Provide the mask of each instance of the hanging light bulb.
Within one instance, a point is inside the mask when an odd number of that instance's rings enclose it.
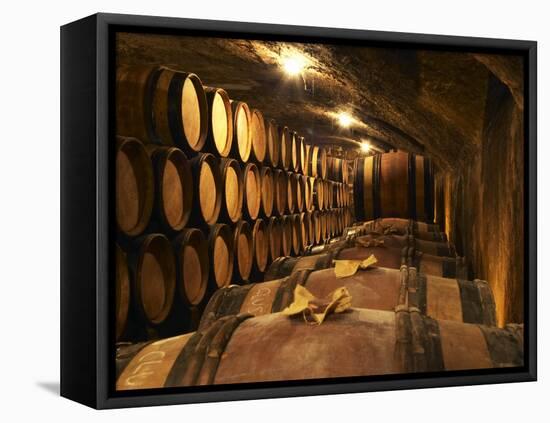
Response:
[[[361,151],[366,154],[370,152],[371,148],[369,143],[365,141],[362,141],[361,144]]]
[[[345,128],[346,128],[350,127],[353,122],[353,117],[349,114],[345,112],[341,112],[340,114],[339,112],[338,119],[339,125]]]
[[[284,70],[288,75],[293,76],[298,75],[302,73],[306,65],[306,61],[303,56],[296,54],[287,57],[282,60],[282,66]]]

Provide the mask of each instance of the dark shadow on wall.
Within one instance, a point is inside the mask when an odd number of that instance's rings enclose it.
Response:
[[[524,145],[523,112],[516,104],[507,86],[490,73],[482,136],[478,153],[463,171],[448,176],[447,184],[451,198],[446,205],[448,217],[447,223],[451,222],[450,233],[459,253],[466,256],[470,260],[473,275],[478,278],[487,280],[494,291],[499,326],[510,322],[519,323],[524,321],[523,299],[524,239],[523,228],[524,210],[523,205]]]

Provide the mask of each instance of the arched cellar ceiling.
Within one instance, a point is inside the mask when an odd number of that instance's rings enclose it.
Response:
[[[222,87],[227,90],[231,98],[245,101],[279,123],[286,125],[313,140],[349,146],[366,139],[379,149],[399,148],[429,155],[442,167],[451,169],[466,163],[479,149],[483,127],[489,75],[493,74],[508,86],[520,108],[523,102],[523,77],[521,61],[515,57],[420,50],[389,49],[353,46],[292,43],[143,34],[119,34],[117,48],[119,64],[161,64],[197,74],[206,86]],[[303,75],[289,77],[282,69],[282,59],[297,55],[307,62]],[[342,129],[337,122],[338,115],[342,110],[354,117],[352,128]]]

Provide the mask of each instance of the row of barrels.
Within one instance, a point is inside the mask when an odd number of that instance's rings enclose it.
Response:
[[[179,71],[162,66],[118,66],[116,80],[116,133],[122,135],[139,139],[143,142],[178,147],[191,157],[201,152],[208,152],[223,158],[231,157],[242,163],[253,162],[314,177],[348,183],[348,164],[346,158],[328,157],[325,147],[306,142],[304,138],[284,125],[278,125],[275,120],[266,118],[260,110],[249,107],[246,102],[230,99],[228,93],[221,88],[205,87],[197,75]]]
[[[434,223],[434,167],[431,159],[424,156],[402,151],[392,151],[387,153],[371,155],[356,159],[353,183],[355,214],[359,221],[368,221],[379,218],[404,218],[422,222]]]
[[[237,160],[229,158],[219,159],[209,153],[200,153],[188,160],[184,152],[175,147],[165,147],[152,144],[143,145],[137,138],[117,137],[116,172],[116,213],[118,230],[129,237],[139,235],[152,225],[151,230],[157,231],[178,232],[190,223],[195,226],[211,225],[215,223],[235,223],[242,219],[253,220],[289,214],[346,207],[350,205],[350,193],[346,184],[307,176],[251,163],[241,166]]]
[[[185,315],[192,308],[200,309],[200,305],[206,301],[214,290],[233,284],[245,284],[253,278],[261,279],[269,264],[281,256],[297,256],[313,245],[322,243],[342,233],[345,227],[351,223],[351,215],[347,209],[331,209],[269,218],[265,220],[260,218],[251,223],[242,220],[233,225],[218,223],[210,226],[208,234],[197,228],[185,228],[174,236],[169,237],[160,233],[153,233],[137,237],[120,239],[116,249],[116,339],[124,337],[131,339],[150,337],[146,332],[164,324],[171,314],[181,316],[165,325],[165,334],[186,329],[193,325],[193,318]],[[126,331],[129,316],[133,320]]]
[[[504,329],[474,324],[433,319],[424,315],[416,308],[403,305],[391,311],[356,308],[329,318],[321,325],[313,329],[300,318],[291,318],[281,313],[267,314],[255,317],[249,314],[228,316],[201,330],[153,342],[118,347],[116,390],[150,389],[243,383],[302,381],[351,377],[390,375],[400,376],[413,373],[423,374],[436,372],[523,367],[523,325],[507,325]]]
[[[439,238],[437,226],[401,219],[378,219],[345,231],[346,238],[326,245],[324,254],[282,259],[271,264],[264,282],[219,288],[206,307],[197,331],[155,342],[119,346],[117,350],[117,390],[133,389],[339,377],[512,367],[523,366],[523,325],[508,325],[504,328],[495,327],[495,306],[491,289],[484,280],[468,280],[451,262],[458,263],[452,244]],[[292,318],[279,313],[292,302],[294,289],[298,285],[305,286],[315,297],[322,298],[341,286],[347,287],[353,301],[351,310],[331,316],[313,330],[299,316]],[[333,265],[333,259],[363,259],[374,253],[379,263],[345,278],[337,277]]]

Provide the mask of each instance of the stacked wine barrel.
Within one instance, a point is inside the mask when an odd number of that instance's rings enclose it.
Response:
[[[159,66],[122,66],[117,69],[116,88],[116,145],[113,149],[115,156],[117,244],[116,249],[116,340],[130,342],[157,338],[196,329],[203,309],[214,291],[232,284],[243,285],[252,280],[261,280],[270,263],[281,257],[300,255],[313,246],[327,243],[331,238],[339,236],[353,221],[353,205],[349,173],[349,162],[346,158],[329,155],[323,145],[314,145],[287,126],[264,115],[258,106],[234,99],[223,89],[204,86],[197,75]]]

